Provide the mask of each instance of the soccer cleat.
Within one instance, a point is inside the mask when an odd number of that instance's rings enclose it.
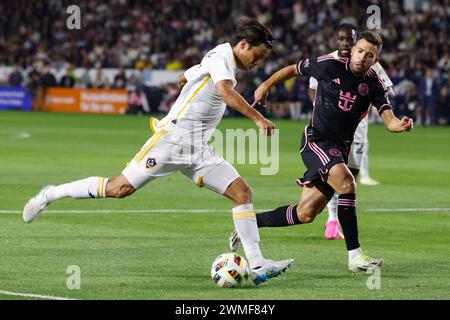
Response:
[[[39,192],[39,193],[28,201],[25,206],[23,212],[23,219],[25,223],[29,223],[35,219],[49,204],[49,202],[45,194],[46,191],[53,186],[48,186],[44,188]]]
[[[363,253],[361,253],[357,258],[350,262],[349,262],[348,266],[350,271],[356,273],[360,272],[364,272],[368,270],[372,270],[378,268],[380,268],[383,264],[384,260],[382,259],[375,259]]]
[[[294,259],[285,259],[287,260],[276,261],[270,260],[266,260],[264,265],[256,269],[251,269],[250,276],[255,284],[255,285],[259,285],[260,283],[268,281],[268,279],[275,277],[283,273],[294,263]]]
[[[340,226],[338,221],[328,221],[326,225],[325,234],[325,238],[329,240],[335,240],[344,239],[344,237],[340,230]]]
[[[379,185],[381,183],[369,177],[360,177],[360,179],[359,179],[361,184],[371,186]]]
[[[239,236],[236,231],[235,229],[230,236],[229,239],[229,247],[232,252],[236,252],[240,247],[241,243],[241,240]]]

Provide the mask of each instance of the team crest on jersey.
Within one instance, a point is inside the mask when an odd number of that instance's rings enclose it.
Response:
[[[152,168],[157,165],[156,159],[154,158],[148,158],[146,162],[146,168]]]
[[[358,87],[358,91],[360,95],[365,96],[368,94],[369,90],[369,88],[367,84],[365,83],[361,83]]]
[[[338,157],[343,155],[342,154],[340,150],[336,148],[333,148],[329,150],[329,154],[332,156]]]

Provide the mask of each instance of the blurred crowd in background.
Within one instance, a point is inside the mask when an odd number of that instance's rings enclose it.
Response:
[[[373,3],[381,8],[381,32],[384,42],[381,62],[395,85],[396,96],[393,103],[397,114],[411,116],[423,125],[450,124],[449,88],[450,84],[449,30],[450,10],[449,0],[394,0],[360,1],[314,0],[309,1],[291,0],[225,1],[203,0],[114,0],[107,1],[89,0],[70,1],[62,0],[31,1],[17,0],[0,2],[0,65],[14,66],[8,80],[10,85],[27,87],[32,91],[39,87],[57,86],[87,88],[123,88],[145,93],[153,112],[167,112],[178,93],[174,83],[155,88],[145,88],[145,72],[149,70],[184,70],[199,62],[206,51],[218,44],[231,41],[237,21],[244,17],[254,17],[271,29],[276,40],[276,46],[267,61],[256,70],[239,74],[237,90],[250,102],[256,87],[272,73],[281,67],[297,62],[300,58],[325,54],[333,50],[336,27],[343,21],[355,24],[362,30],[367,29],[366,22],[370,14],[365,11]],[[302,78],[277,86],[271,93],[271,114],[279,118],[307,119],[313,106],[307,96],[308,80]],[[76,3],[81,9],[81,30],[68,30],[66,7]],[[117,68],[117,73],[112,82],[102,74],[102,68]],[[94,78],[87,71],[81,76],[75,76],[75,68],[96,69]],[[52,70],[65,70],[58,79]]]

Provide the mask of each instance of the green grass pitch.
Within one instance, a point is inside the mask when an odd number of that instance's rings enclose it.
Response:
[[[216,256],[228,250],[228,237],[233,227],[228,200],[206,189],[199,189],[179,173],[156,180],[126,199],[88,200],[64,199],[50,206],[48,210],[85,210],[91,213],[46,213],[29,225],[23,224],[20,212],[26,201],[47,184],[58,184],[92,176],[116,176],[150,136],[147,117],[75,115],[36,113],[0,112],[0,290],[83,299],[449,299],[450,284],[450,127],[418,127],[410,134],[391,134],[380,125],[370,125],[370,175],[383,183],[379,186],[371,187],[358,185],[358,214],[361,244],[371,255],[384,258],[385,262],[380,275],[380,288],[371,290],[366,286],[370,274],[353,276],[346,269],[347,256],[343,241],[325,241],[323,236],[326,211],[311,224],[285,228],[260,229],[263,254],[270,259],[296,258],[296,263],[287,273],[257,287],[250,285],[241,289],[218,289],[210,279],[210,265]],[[280,130],[280,170],[276,176],[260,176],[258,165],[236,165],[237,169],[252,187],[255,209],[266,209],[297,202],[301,192],[294,180],[303,173],[304,167],[298,154],[299,137],[306,123],[293,121],[274,121]],[[65,272],[70,264],[81,268],[81,289],[69,290],[66,285],[69,275]],[[253,128],[252,122],[245,119],[224,119],[219,128]],[[181,212],[145,213],[94,213],[98,210],[145,210],[176,209]],[[192,209],[217,210],[209,213],[190,213],[182,211]],[[0,294],[0,299],[23,299],[30,298]],[[415,211],[400,211],[405,208],[415,208]],[[434,211],[429,208],[443,208]]]

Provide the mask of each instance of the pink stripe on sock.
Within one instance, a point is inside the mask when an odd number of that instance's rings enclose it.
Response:
[[[292,205],[288,207],[286,211],[286,217],[288,224],[295,224],[293,223],[292,214],[292,208],[293,206]]]
[[[341,202],[354,203],[356,202],[356,200],[344,199],[339,199],[338,202]]]
[[[339,203],[348,203],[352,204],[356,203],[356,200],[338,200]]]
[[[338,202],[338,206],[356,206],[356,201],[343,201],[339,200]]]

